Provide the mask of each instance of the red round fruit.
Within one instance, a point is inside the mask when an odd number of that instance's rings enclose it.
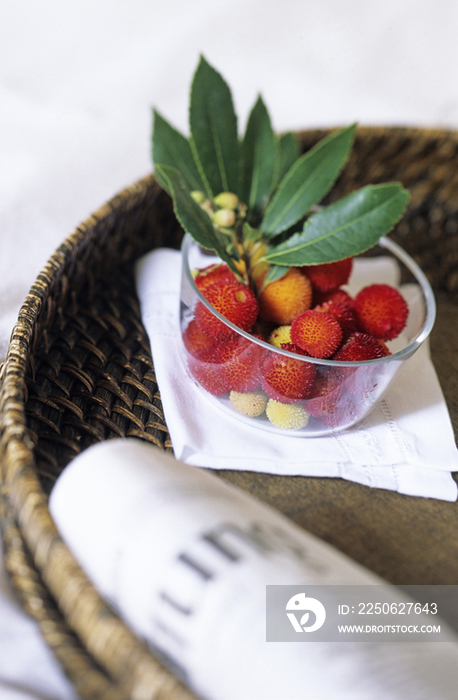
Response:
[[[212,347],[217,341],[204,333],[200,329],[192,318],[183,333],[182,336],[184,344],[188,352],[194,357],[199,358],[207,354]]]
[[[194,279],[196,285],[202,292],[211,284],[219,280],[224,279],[233,281],[236,280],[235,276],[226,264],[214,264],[198,270],[198,272]]]
[[[348,418],[351,408],[344,399],[344,385],[338,373],[333,369],[326,370],[317,372],[316,378],[309,397],[305,404],[305,409],[317,420],[328,426],[337,427],[348,422]]]
[[[243,337],[239,337],[234,340],[224,344],[227,348],[225,354],[227,359],[221,367],[221,377],[228,389],[238,392],[250,392],[256,390],[260,385],[260,370],[264,349],[256,343],[249,340]]]
[[[315,366],[311,363],[288,357],[274,352],[269,352],[264,361],[261,372],[262,378],[262,387],[268,396],[283,403],[291,403],[306,398],[312,387],[316,370]],[[284,348],[294,352],[293,346],[285,343]]]
[[[350,335],[358,330],[358,321],[351,305],[347,303],[343,303],[331,301],[327,301],[321,305],[315,307],[315,310],[322,312],[327,312],[337,320],[342,329],[343,335],[342,340],[345,341]]]
[[[398,290],[388,284],[373,284],[362,289],[356,296],[354,300],[354,310],[362,331],[382,340],[389,341],[397,337],[406,325],[408,314],[408,306],[405,300]]]
[[[215,309],[229,321],[243,330],[250,331],[258,315],[258,305],[255,295],[249,287],[234,280],[222,279],[213,283],[203,290],[204,296]],[[200,301],[196,307],[194,319],[201,331],[212,337],[221,340],[233,337],[237,334],[214,314]]]
[[[338,321],[328,313],[315,310],[308,310],[297,316],[293,321],[291,325],[291,341],[296,345],[307,352],[310,356],[318,358],[328,358],[332,356],[340,345],[343,335],[342,329]]]
[[[319,292],[315,290],[313,297],[315,306],[323,304],[327,302],[334,302],[347,305],[352,307],[353,303],[353,300],[349,293],[342,289],[338,288],[329,292]]]
[[[206,362],[199,359],[190,357],[188,360],[188,367],[191,374],[204,389],[211,394],[216,396],[220,396],[227,393],[228,389],[221,375],[221,367],[219,363],[210,361]]]
[[[351,335],[334,356],[332,360],[345,361],[363,361],[382,358],[390,354],[385,344],[381,342],[374,337],[366,333],[356,332]]]
[[[384,343],[369,335],[361,332],[356,332],[350,336],[334,356],[332,360],[347,362],[354,362],[380,359],[390,354],[389,350]],[[371,372],[368,368],[364,368],[364,371],[358,371],[358,368],[348,367],[339,367],[334,370],[342,379],[346,381],[346,388],[352,393],[358,393],[358,387],[369,385]]]
[[[354,260],[350,257],[339,261],[329,263],[307,266],[301,268],[306,275],[310,280],[314,289],[320,292],[329,292],[347,283],[351,274]]]

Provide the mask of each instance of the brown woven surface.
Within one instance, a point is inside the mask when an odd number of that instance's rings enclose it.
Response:
[[[66,549],[54,527],[47,508],[47,494],[58,474],[75,455],[96,441],[133,434],[155,444],[160,449],[171,449],[148,343],[141,320],[133,282],[132,262],[147,250],[162,245],[178,247],[181,235],[170,209],[170,202],[150,176],[119,195],[88,220],[64,242],[37,280],[21,310],[4,365],[1,398],[2,434],[0,446],[3,473],[2,522],[6,563],[14,585],[26,609],[39,621],[42,631],[82,698],[167,698],[174,700],[191,696],[161,666],[102,601]],[[279,508],[294,520],[394,583],[458,583],[458,505],[429,499],[416,499],[335,479],[284,477],[244,472],[224,472],[220,475]],[[457,133],[409,129],[372,128],[359,130],[353,155],[333,194],[334,198],[366,183],[400,179],[410,189],[412,197],[408,213],[393,235],[423,267],[438,293],[438,321],[432,337],[433,356],[458,436],[458,139]],[[302,134],[304,149],[313,144],[324,132],[312,131]]]

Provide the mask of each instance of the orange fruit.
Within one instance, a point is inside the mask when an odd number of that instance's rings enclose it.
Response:
[[[312,286],[308,278],[296,268],[292,267],[288,271],[282,278],[269,283],[261,292],[258,297],[259,311],[260,318],[278,325],[289,325],[297,315],[310,308],[312,301]]]

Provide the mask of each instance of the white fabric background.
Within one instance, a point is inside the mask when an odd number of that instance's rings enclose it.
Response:
[[[258,92],[262,92],[277,130],[348,123],[417,125],[458,127],[458,4],[453,0],[289,0],[274,2],[267,0],[195,0],[189,3],[177,0],[79,0],[78,4],[51,0],[1,0],[0,17],[0,358],[4,355],[17,312],[39,270],[57,246],[76,225],[113,194],[151,170],[149,150],[151,107],[155,106],[177,127],[186,131],[189,84],[201,52],[222,73],[232,87],[242,128]],[[0,580],[0,697],[4,700],[34,697],[66,700],[74,696],[44,648],[33,623],[24,617],[12,602],[2,572]]]

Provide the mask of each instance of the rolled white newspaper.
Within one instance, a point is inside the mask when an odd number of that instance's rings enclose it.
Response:
[[[458,677],[458,644],[452,631],[445,635],[446,642],[324,642],[291,643],[266,641],[266,585],[316,585],[323,586],[384,584],[381,579],[272,509],[208,472],[185,464],[147,444],[134,439],[105,441],[83,452],[61,474],[50,496],[50,510],[65,541],[101,593],[133,630],[201,697],[210,700],[406,700],[455,700]],[[393,587],[392,601],[408,600]]]

